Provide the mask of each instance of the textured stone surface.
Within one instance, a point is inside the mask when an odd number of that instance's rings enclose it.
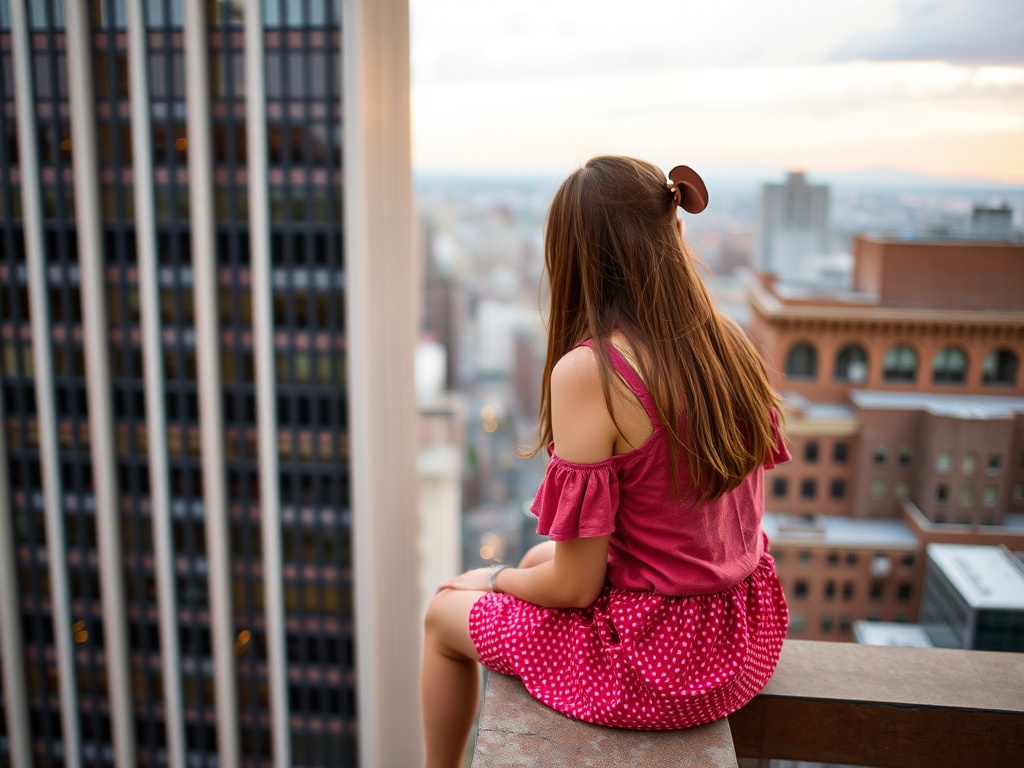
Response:
[[[680,731],[633,731],[600,727],[569,719],[532,699],[517,679],[489,673],[474,753],[473,768],[586,768],[607,766],[617,768],[659,768],[680,766],[736,768],[737,762],[728,721],[724,719],[706,726]]]

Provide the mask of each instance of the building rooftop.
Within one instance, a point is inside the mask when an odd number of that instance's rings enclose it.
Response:
[[[1002,419],[1011,418],[1018,413],[1024,413],[1024,397],[987,396],[983,395],[964,395],[906,392],[893,392],[873,390],[851,390],[849,394],[850,399],[857,407],[879,410],[900,410],[913,409],[925,411],[933,415],[964,419]]]
[[[1019,245],[1022,241],[1013,231],[1007,237],[994,239],[989,237],[983,237],[967,235],[937,233],[933,231],[922,231],[904,230],[902,231],[873,231],[859,232],[858,237],[865,240],[878,243],[936,245],[968,245],[976,247],[992,247],[1010,245]]]
[[[847,289],[824,287],[812,284],[797,283],[791,280],[778,279],[774,282],[773,287],[774,294],[780,299],[789,301],[812,300],[868,305],[878,305],[881,297],[874,293]],[[781,308],[781,304],[776,298],[775,303],[776,307]],[[770,303],[773,299],[769,298],[766,303]]]
[[[856,413],[852,408],[844,404],[823,403],[812,401],[800,393],[792,392],[784,392],[783,396],[787,410],[797,412],[805,419],[826,421],[837,420],[851,420],[856,419]]]
[[[853,630],[857,642],[863,645],[884,646],[897,646],[927,648],[934,647],[929,636],[921,625],[903,623],[868,621],[854,621]]]
[[[899,548],[916,549],[918,545],[917,539],[901,519],[857,519],[829,516],[818,516],[812,519],[766,512],[761,525],[772,541],[782,543],[805,543],[844,547],[885,548]]]
[[[1018,513],[1007,513],[1003,519],[1003,527],[1014,529],[1019,529],[1024,530],[1024,514]]]
[[[1008,551],[1001,547],[945,544],[930,544],[927,548],[928,557],[936,565],[972,608],[981,609],[1024,610],[1024,569]]]

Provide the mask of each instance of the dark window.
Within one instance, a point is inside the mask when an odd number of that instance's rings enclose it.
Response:
[[[867,380],[868,368],[867,355],[863,347],[858,344],[850,344],[842,348],[837,354],[834,375],[835,381],[840,382],[861,383]]]
[[[933,383],[940,384],[962,384],[966,381],[967,361],[966,355],[960,348],[950,346],[937,351],[933,361]]]
[[[844,600],[848,601],[853,599],[854,595],[854,583],[851,581],[845,581],[843,587],[843,591],[842,596]]]
[[[801,565],[808,565],[811,563],[812,559],[810,552],[806,551],[801,551],[798,556],[798,560]]]
[[[897,594],[897,599],[901,602],[907,602],[911,599],[912,591],[912,585],[909,583],[902,583],[898,585]]]
[[[830,600],[834,598],[836,589],[836,585],[833,580],[829,580],[826,584],[824,594],[826,599]]]
[[[801,497],[807,499],[812,499],[816,497],[817,490],[816,485],[816,479],[804,479],[801,483]]]
[[[880,445],[875,450],[873,460],[876,465],[883,465],[886,463],[888,455],[886,446]]]
[[[848,552],[846,555],[845,561],[848,566],[852,566],[857,564],[858,560],[858,555],[854,552]]]
[[[936,500],[941,503],[944,503],[948,501],[949,494],[949,490],[948,485],[944,484],[938,484],[936,491]]]
[[[830,496],[834,499],[841,499],[845,497],[845,481],[842,479],[833,479],[830,484]]]
[[[830,613],[822,614],[820,625],[822,633],[831,633],[833,628],[834,621],[832,616]]]
[[[801,342],[791,347],[786,357],[786,374],[787,378],[804,379],[815,379],[817,375],[817,352],[809,343]]]
[[[874,602],[882,599],[884,592],[884,582],[880,581],[873,581],[870,590],[870,597]]]
[[[1018,370],[1018,357],[1014,352],[1008,349],[997,349],[990,353],[983,362],[983,383],[989,385],[1013,385],[1016,381]]]
[[[917,370],[917,355],[911,347],[902,344],[892,347],[886,354],[883,365],[883,377],[886,382],[912,382],[916,380]]]
[[[808,591],[808,586],[806,580],[799,580],[795,582],[794,589],[794,596],[798,598],[806,598]]]
[[[834,551],[828,552],[827,561],[830,566],[834,566],[838,565],[839,561],[839,553]]]
[[[806,462],[813,463],[818,461],[819,453],[819,446],[817,442],[812,441],[805,444],[804,451],[804,458]]]
[[[833,462],[836,464],[845,464],[848,460],[848,444],[841,441],[835,443],[833,447]]]
[[[772,490],[773,497],[778,498],[782,498],[786,496],[788,491],[788,480],[784,477],[777,477],[773,479]]]
[[[898,456],[899,464],[905,466],[910,464],[912,460],[912,453],[909,447],[904,446],[899,449]]]

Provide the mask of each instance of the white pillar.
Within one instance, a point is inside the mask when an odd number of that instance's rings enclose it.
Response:
[[[147,45],[143,3],[127,2],[127,10],[135,221],[139,276],[139,289],[146,406],[146,419],[151,511],[159,617],[159,628],[165,726],[168,766],[185,765],[185,735],[173,538],[170,510],[169,469],[166,440],[152,438],[166,434],[164,380],[154,194],[153,154],[149,105]]]
[[[282,563],[280,502],[273,316],[271,285],[270,213],[269,209],[264,40],[263,19],[258,7],[250,6],[245,14],[245,43],[247,118],[247,141],[253,331],[255,363],[264,592],[273,761],[275,768],[290,768],[291,756],[287,680]]]
[[[31,43],[28,30],[26,0],[12,0],[10,8],[12,32],[24,231],[28,276],[37,409],[48,559],[65,765],[69,768],[82,768],[82,757],[77,685],[74,665],[70,597],[66,553],[62,486],[59,462],[45,246],[43,235],[35,100],[32,76]]]
[[[21,625],[20,596],[17,575],[13,516],[8,471],[8,452],[5,426],[0,431],[0,666],[3,676],[2,694],[5,706],[11,768],[29,768],[33,765],[26,679],[24,669],[23,641]],[[2,388],[0,388],[0,414],[8,414],[3,399]]]
[[[217,298],[217,273],[216,262],[209,62],[206,8],[205,0],[185,0],[185,49],[188,157],[192,262],[193,268],[200,425],[203,474],[205,527],[216,702],[219,765],[225,768],[241,765],[231,585],[230,530],[228,519]]]
[[[119,768],[135,766],[136,750],[123,569],[120,498],[117,481],[109,353],[99,181],[97,162],[98,152],[92,72],[92,52],[88,2],[84,0],[67,0],[65,7],[68,88],[70,105],[77,237],[81,282],[83,344],[85,353],[91,458],[96,514],[97,541],[110,716],[115,759]]]
[[[362,765],[407,766],[423,764],[418,688],[421,625],[418,608],[416,430],[413,363],[416,333],[416,260],[414,256],[411,169],[408,0],[352,0],[343,4],[344,202],[348,365],[350,408],[353,543],[360,754]]]

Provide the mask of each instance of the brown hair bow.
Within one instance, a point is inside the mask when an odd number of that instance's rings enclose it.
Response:
[[[699,175],[689,167],[682,164],[673,168],[668,174],[670,181],[665,185],[673,194],[675,203],[689,213],[696,214],[704,210],[708,204],[708,192],[705,184]]]

